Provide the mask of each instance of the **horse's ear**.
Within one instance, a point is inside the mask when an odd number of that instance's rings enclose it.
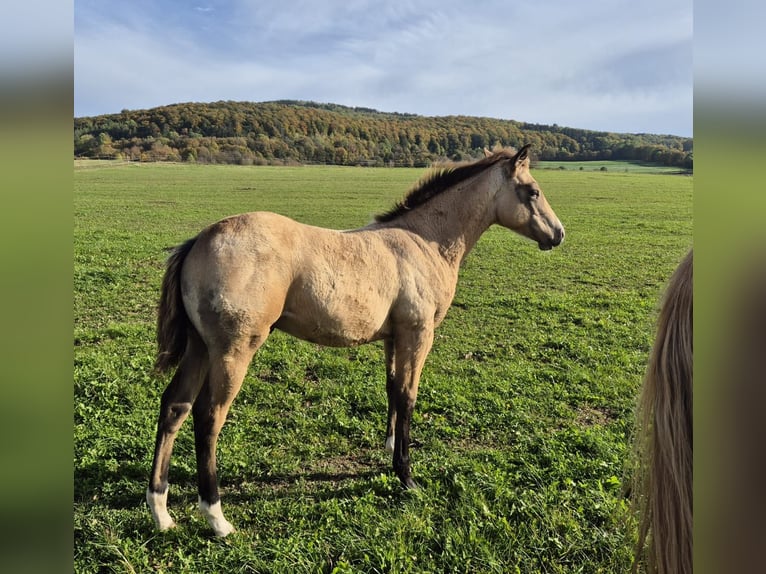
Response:
[[[492,155],[492,151],[491,153],[490,150],[485,147],[483,149],[484,157],[489,157]]]
[[[519,150],[514,158],[514,164],[517,166],[522,162],[528,158],[528,151],[532,144],[526,144]]]

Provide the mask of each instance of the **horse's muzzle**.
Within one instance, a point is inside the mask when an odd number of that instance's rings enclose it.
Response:
[[[554,234],[552,238],[548,238],[544,241],[539,241],[538,244],[540,250],[550,250],[554,247],[560,245],[563,241],[565,233],[563,227],[559,227],[554,230]]]

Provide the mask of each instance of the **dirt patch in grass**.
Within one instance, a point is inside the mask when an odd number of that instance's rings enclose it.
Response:
[[[579,405],[576,410],[576,416],[575,421],[577,425],[583,428],[589,428],[595,426],[603,426],[607,424],[615,418],[613,413],[608,409],[600,407],[595,407],[588,405]]]

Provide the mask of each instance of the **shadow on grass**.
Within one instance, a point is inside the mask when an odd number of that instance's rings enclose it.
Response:
[[[388,467],[380,465],[369,467],[364,470],[314,471],[277,474],[255,478],[245,483],[239,482],[234,478],[222,481],[223,496],[230,501],[251,501],[254,495],[263,500],[276,500],[294,497],[299,494],[307,495],[318,501],[337,499],[353,498],[371,492],[382,495],[388,494],[389,490],[374,479],[385,473],[390,473],[392,481],[398,481]]]
[[[389,466],[373,461],[358,462],[350,458],[345,466],[340,467],[333,465],[339,460],[335,458],[333,462],[320,469],[263,475],[255,475],[251,472],[244,472],[239,476],[220,476],[221,495],[223,499],[230,502],[246,502],[255,498],[274,500],[293,497],[300,492],[308,495],[317,500],[342,499],[358,496],[372,491],[380,495],[391,495],[390,488],[384,482],[372,480],[382,474],[390,474],[391,481],[398,482]],[[112,509],[132,509],[143,503],[150,471],[145,463],[125,462],[114,468],[114,463],[98,462],[74,470],[74,500],[76,504],[94,505]],[[197,502],[197,473],[184,468],[171,467],[169,481],[174,504],[189,504]]]

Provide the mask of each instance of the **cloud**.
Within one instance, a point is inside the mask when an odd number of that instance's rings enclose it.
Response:
[[[456,1],[381,4],[365,0],[327,1],[318,6],[309,1],[210,2],[211,11],[191,10],[183,3],[141,1],[129,9],[80,0],[75,39],[76,115],[92,114],[185,101],[305,99],[427,115],[479,115],[614,131],[691,132],[691,8],[684,2],[655,0],[636,6],[629,2],[543,2],[530,6],[488,0],[468,6]],[[674,112],[680,120],[667,124]]]

